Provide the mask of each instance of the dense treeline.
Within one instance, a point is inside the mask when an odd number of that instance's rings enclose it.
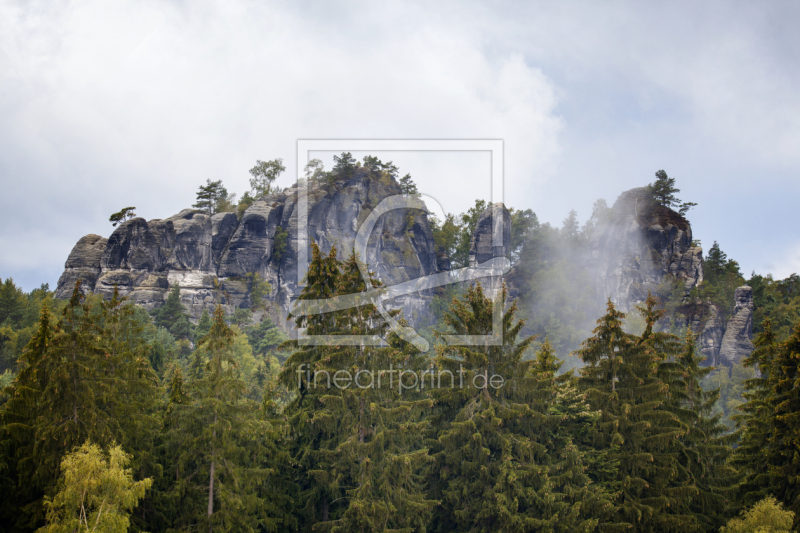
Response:
[[[780,524],[800,509],[800,498],[795,488],[800,379],[800,327],[781,341],[767,320],[748,365],[759,369],[758,377],[748,380],[737,433],[730,433],[714,410],[720,390],[705,391],[701,383],[711,369],[701,366],[690,331],[684,339],[658,328],[664,312],[652,296],[637,310],[645,325],[638,334],[624,331],[625,316],[611,303],[576,353],[584,367],[565,373],[550,341],[524,335],[525,324],[503,288],[486,289],[476,284],[451,301],[436,334],[491,335],[493,293],[503,304],[501,345],[448,346],[440,342],[432,354],[420,354],[414,346],[389,332],[373,305],[295,318],[298,327],[315,336],[361,335],[360,341],[304,343],[279,338],[269,320],[241,328],[219,308],[179,336],[184,315],[175,289],[154,319],[116,294],[106,302],[75,290],[69,302],[55,303],[45,289],[20,298],[19,329],[31,328],[29,339],[14,366],[18,373],[3,393],[0,466],[3,531],[74,530],[94,520],[108,520],[107,531],[349,531],[717,531],[743,508],[760,504],[727,530],[745,531],[747,521],[764,515]],[[302,299],[317,300],[364,290],[357,256],[338,261],[335,248],[326,256],[315,246]],[[24,322],[26,304],[41,307],[35,323]],[[374,345],[362,339],[387,337],[386,344]],[[74,489],[77,478],[86,485],[82,492]]]
[[[745,277],[715,241],[705,256],[705,282],[688,295],[669,279],[627,317],[610,302],[598,310],[591,279],[582,264],[592,234],[611,212],[605,201],[599,199],[585,225],[571,211],[560,228],[539,222],[532,210],[512,211],[510,258],[517,263],[516,300],[509,298],[505,287],[449,286],[432,299],[430,324],[421,333],[435,345],[426,355],[392,332],[374,305],[289,318],[316,341],[290,340],[273,322],[264,297],[272,288],[255,274],[246,278],[252,306],[226,316],[220,306],[191,321],[175,285],[162,306],[150,314],[116,294],[107,300],[75,290],[68,301],[55,300],[47,284],[26,294],[8,278],[0,287],[0,532],[134,531],[504,532],[742,532],[799,530],[800,375],[800,278]],[[688,318],[714,303],[728,319],[735,289],[746,282],[754,288],[756,351],[741,365],[715,370],[700,361]],[[364,266],[353,253],[341,262],[334,247],[326,256],[316,245],[300,300],[318,300],[365,291]],[[280,159],[259,163],[251,170],[253,194],[245,193],[238,205],[219,181],[201,186],[196,207],[212,212],[244,209],[269,191],[284,168]],[[479,201],[464,214],[431,221],[436,249],[457,268],[468,265],[469,239],[486,204]],[[362,165],[345,152],[328,173],[316,159],[305,168],[310,186],[336,180],[361,168],[397,179],[397,167],[367,156]],[[678,201],[673,179],[660,170],[650,188],[655,203],[684,212],[694,204]],[[494,304],[502,305],[502,343],[490,343]],[[448,346],[445,335],[481,336],[478,345]],[[417,193],[410,175],[399,180],[403,194]],[[286,232],[281,229],[275,243],[279,262]]]

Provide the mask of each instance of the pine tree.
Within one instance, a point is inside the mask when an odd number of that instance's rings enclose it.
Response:
[[[399,180],[399,184],[402,192],[405,195],[413,195],[418,194],[418,190],[416,185],[408,173]]]
[[[675,179],[668,176],[664,170],[660,170],[655,173],[656,181],[648,185],[650,193],[657,204],[667,208],[676,207],[681,215],[685,215],[690,208],[698,204],[691,202],[682,202],[674,195],[681,190],[675,187]]]

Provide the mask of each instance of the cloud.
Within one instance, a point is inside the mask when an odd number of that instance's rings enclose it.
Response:
[[[40,275],[54,282],[72,245],[85,233],[110,234],[107,215],[128,204],[147,218],[164,218],[192,204],[197,186],[207,179],[223,179],[228,189],[242,194],[248,187],[248,170],[256,159],[284,158],[288,169],[280,184],[293,183],[295,142],[299,138],[501,138],[505,140],[506,198],[511,206],[534,208],[542,219],[558,223],[573,206],[585,217],[598,196],[612,201],[621,190],[645,184],[659,167],[677,176],[685,197],[701,204],[691,215],[697,237],[710,241],[769,231],[757,225],[769,199],[788,209],[787,186],[800,172],[800,96],[796,91],[800,70],[794,60],[800,39],[790,26],[800,8],[785,3],[731,4],[722,2],[665,4],[415,2],[339,3],[220,1],[176,2],[0,2],[0,224],[5,239],[0,274],[16,273],[19,265],[37,263],[27,287],[38,286]],[[463,211],[476,197],[465,161],[431,162],[428,189],[445,191],[452,211]],[[753,203],[752,217],[726,217],[729,189]],[[48,235],[49,257],[37,260],[40,235]],[[729,251],[749,271],[746,253]],[[760,191],[749,186],[758,174]]]

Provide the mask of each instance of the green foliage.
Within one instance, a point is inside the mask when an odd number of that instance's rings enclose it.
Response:
[[[555,376],[559,366],[548,343],[544,344],[535,361],[526,361],[521,357],[534,339],[517,340],[523,324],[515,318],[516,304],[511,304],[502,314],[502,346],[437,346],[436,371],[454,376],[459,385],[431,389],[436,408],[431,421],[434,463],[430,473],[431,495],[442,502],[435,512],[432,528],[437,531],[593,531],[598,521],[589,514],[609,504],[602,501],[602,493],[586,491],[590,480],[584,475],[581,454],[559,427],[568,417],[554,411],[553,400],[567,382]],[[496,303],[485,296],[481,285],[469,288],[463,299],[454,301],[444,321],[458,335],[491,335],[493,307],[504,303],[506,295],[502,290]]]
[[[793,274],[782,280],[774,280],[771,275],[763,276],[753,273],[747,283],[753,290],[754,309],[753,314],[753,327],[754,333],[762,332],[762,324],[768,317],[777,339],[782,340],[788,338],[794,325],[800,322],[800,276]]]
[[[262,320],[255,325],[247,329],[247,335],[254,352],[255,353],[263,356],[275,352],[277,348],[289,339],[284,332],[267,317],[263,317]]]
[[[265,299],[268,294],[272,291],[272,287],[268,281],[262,279],[258,273],[248,273],[246,277],[249,283],[250,300],[251,308],[255,310],[260,309],[264,309],[266,304]]]
[[[416,185],[411,178],[410,174],[407,174],[399,180],[399,184],[403,194],[408,195],[413,195],[418,194],[418,190]]]
[[[199,187],[196,197],[197,201],[192,207],[204,210],[207,214],[212,215],[216,213],[234,211],[235,194],[229,194],[227,190],[222,184],[222,180],[212,181],[207,178],[206,184]]]
[[[519,259],[524,243],[530,236],[532,231],[539,227],[539,222],[535,213],[531,209],[519,210],[509,209],[511,216],[511,240],[509,248],[509,254],[512,261]]]
[[[597,447],[607,450],[607,461],[619,466],[611,476],[603,476],[597,480],[600,485],[618,494],[615,524],[636,531],[702,531],[701,521],[691,506],[694,497],[700,493],[694,479],[693,470],[702,472],[702,465],[693,465],[684,461],[691,443],[686,440],[700,418],[698,404],[693,407],[684,404],[694,395],[696,401],[702,397],[696,379],[686,380],[693,372],[674,359],[680,352],[680,342],[672,334],[654,332],[654,326],[664,312],[655,310],[656,300],[651,295],[639,310],[647,323],[641,337],[625,333],[622,326],[625,315],[617,310],[609,299],[606,315],[600,318],[593,337],[585,341],[578,353],[586,364],[578,381],[590,406],[602,412],[594,438]],[[684,363],[695,361],[692,352],[687,352]]]
[[[387,347],[339,343],[305,346],[291,340],[286,345],[294,349],[281,374],[282,383],[297,394],[285,410],[294,435],[292,453],[298,466],[299,489],[298,510],[302,530],[359,531],[401,531],[423,530],[434,502],[427,500],[423,492],[421,470],[427,461],[425,451],[419,447],[418,436],[421,430],[420,409],[430,403],[403,397],[397,385],[391,386],[386,377],[376,387],[374,373],[391,368],[402,369],[408,366],[411,347],[394,337]],[[337,260],[335,246],[326,257],[314,243],[311,262],[301,299],[317,299],[366,290],[357,259],[353,253],[344,265]],[[296,324],[312,335],[349,334],[379,336],[386,333],[386,325],[372,304],[363,307],[322,314],[297,317]],[[372,373],[371,386],[359,387],[349,384],[345,387],[332,386],[328,380],[339,371],[348,371],[352,377],[360,371]]]
[[[237,217],[240,222],[243,218],[245,211],[258,199],[252,196],[251,196],[249,191],[246,191],[242,196],[237,207]]]
[[[198,341],[202,340],[209,332],[211,330],[212,322],[208,310],[204,308],[203,312],[196,326],[195,331],[195,336]]]
[[[681,190],[675,187],[675,179],[669,177],[664,170],[660,170],[655,173],[656,181],[648,185],[648,189],[654,200],[659,205],[668,208],[676,207],[678,211],[681,215],[685,215],[688,210],[698,204],[691,202],[682,202],[674,195]]]
[[[281,158],[268,161],[264,161],[258,160],[255,166],[248,171],[253,176],[250,180],[250,184],[253,194],[252,196],[256,199],[260,198],[271,193],[273,184],[285,169]]]
[[[133,218],[137,216],[134,211],[137,207],[126,207],[121,210],[111,215],[108,222],[111,222],[113,227],[115,227],[119,224],[123,223],[129,219]]]
[[[191,338],[191,327],[188,321],[188,316],[185,308],[180,300],[180,286],[176,283],[171,289],[164,304],[159,308],[153,312],[156,326],[163,327],[168,330],[175,336],[179,338]]]
[[[65,454],[88,439],[105,446],[116,440],[134,453],[134,468],[140,472],[158,472],[150,452],[158,425],[154,417],[157,401],[156,378],[147,359],[147,346],[136,313],[115,291],[111,299],[96,306],[84,302],[79,283],[56,325],[47,306],[43,306],[37,330],[20,358],[20,372],[10,389],[9,400],[2,406],[3,442],[15,450],[11,467],[16,479],[13,495],[1,512],[14,514],[9,505],[17,505],[16,522],[21,527],[35,525],[43,519],[42,496],[54,493],[61,460]]]
[[[5,325],[16,328],[20,327],[25,316],[25,296],[22,290],[15,285],[12,278],[8,278],[0,286],[0,325]]]
[[[125,453],[120,446],[112,446],[106,453],[98,446],[87,440],[81,447],[65,456],[61,463],[62,476],[59,481],[59,491],[52,499],[45,502],[48,525],[37,531],[43,533],[102,532],[113,533],[127,533],[130,523],[130,513],[152,485],[152,477],[134,482],[131,470],[127,468],[131,461],[131,456]]]
[[[241,376],[241,371],[234,355],[236,332],[227,325],[221,306],[217,306],[209,334],[200,342],[200,347],[207,356],[200,377],[189,382],[187,394],[173,393],[180,401],[172,403],[168,421],[169,433],[167,439],[176,441],[175,474],[176,480],[168,495],[173,505],[171,510],[173,527],[182,528],[206,527],[218,531],[250,531],[259,527],[274,528],[274,518],[269,515],[270,503],[261,499],[258,493],[260,486],[269,477],[269,470],[252,459],[261,458],[258,448],[259,436],[269,433],[270,429],[267,423],[259,419],[258,406],[245,398],[247,387]],[[184,388],[176,383],[174,389]]]
[[[272,258],[276,266],[280,266],[281,260],[283,259],[288,241],[289,233],[280,226],[277,226],[274,238]]]
[[[728,524],[720,529],[720,533],[790,533],[795,513],[783,510],[782,505],[772,497],[767,497],[757,503],[750,509],[742,513],[740,518],[731,519]]]
[[[339,156],[333,155],[334,162],[334,166],[332,170],[332,174],[339,178],[345,179],[351,177],[357,166],[357,161],[350,152],[344,152]]]

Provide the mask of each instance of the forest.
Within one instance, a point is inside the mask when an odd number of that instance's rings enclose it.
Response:
[[[363,532],[775,532],[800,529],[800,276],[779,280],[753,273],[748,280],[715,241],[704,258],[705,281],[688,295],[668,280],[632,312],[623,313],[609,300],[599,309],[591,297],[590,283],[576,260],[610,208],[600,199],[583,226],[573,210],[559,228],[540,222],[531,210],[511,210],[511,257],[524,266],[525,281],[513,298],[505,287],[492,291],[478,283],[441,290],[431,301],[432,318],[423,331],[435,348],[424,354],[392,332],[373,305],[289,318],[310,335],[361,335],[385,338],[384,344],[313,345],[293,340],[269,318],[266,281],[250,280],[258,293],[248,309],[205,311],[195,324],[180,301],[180,287],[173,285],[163,306],[150,313],[116,293],[109,299],[82,293],[78,282],[68,300],[57,300],[47,284],[26,293],[7,277],[0,289],[0,532],[144,531]],[[713,368],[704,363],[686,319],[697,302],[712,301],[729,311],[734,289],[746,283],[754,289],[754,352],[740,366]],[[315,300],[365,291],[358,256],[315,245],[300,300]],[[479,199],[468,212],[432,221],[435,244],[458,267],[467,265],[470,237],[486,204]],[[269,188],[283,169],[278,159],[252,169],[254,193],[238,204],[219,182],[207,182],[198,193],[197,209],[242,211]],[[502,304],[502,345],[451,346],[441,342],[443,335],[490,335],[494,300]],[[399,180],[405,194],[417,192],[409,175]],[[123,223],[135,207],[111,215]],[[310,178],[327,176],[312,164]]]

